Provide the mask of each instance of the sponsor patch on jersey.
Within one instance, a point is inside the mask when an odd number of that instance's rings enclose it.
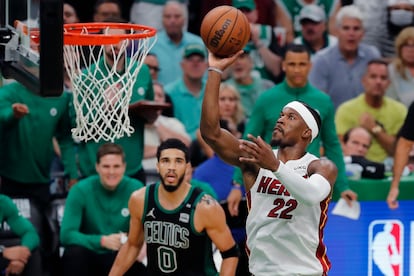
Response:
[[[180,216],[179,221],[186,223],[190,222],[189,221],[189,214],[184,213],[180,213]]]

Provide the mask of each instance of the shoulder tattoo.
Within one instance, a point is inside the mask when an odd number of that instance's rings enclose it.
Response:
[[[204,194],[200,201],[200,203],[204,203],[208,205],[213,205],[218,204],[217,202],[212,196],[208,194]]]

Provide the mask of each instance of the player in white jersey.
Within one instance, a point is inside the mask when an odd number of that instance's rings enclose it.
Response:
[[[219,121],[218,97],[221,74],[243,51],[231,57],[219,58],[209,52],[209,73],[203,103],[200,130],[204,139],[224,161],[241,168],[247,192],[249,211],[246,228],[248,249],[250,253],[249,264],[250,272],[255,276],[298,275],[325,275],[331,266],[326,254],[326,248],[323,242],[323,230],[326,223],[328,205],[337,174],[337,167],[328,159],[319,159],[306,152],[307,145],[318,135],[321,122],[319,115],[315,110],[303,103],[296,101],[288,103],[283,109],[275,125],[271,145],[267,144],[261,137],[248,136],[249,140],[239,140],[226,130],[220,128]],[[278,147],[278,150],[272,150],[272,146]]]

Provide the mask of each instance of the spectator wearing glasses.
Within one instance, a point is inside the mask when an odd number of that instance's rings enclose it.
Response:
[[[144,63],[148,66],[153,83],[158,83],[158,85],[163,87],[161,83],[158,82],[158,74],[161,69],[159,63],[158,56],[154,53],[150,52],[144,59]],[[171,98],[169,95],[164,93],[165,102],[170,104],[170,107],[166,108],[162,110],[162,115],[169,117],[174,117],[174,112],[172,103]]]
[[[158,72],[160,71],[159,62],[156,54],[150,52],[145,58],[144,62],[148,67],[150,71],[151,76],[153,81],[157,81],[158,79]]]

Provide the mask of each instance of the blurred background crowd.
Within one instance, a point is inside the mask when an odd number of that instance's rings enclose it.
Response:
[[[208,53],[199,34],[202,18],[213,8],[220,5],[231,5],[241,10],[249,20],[251,28],[251,38],[240,57],[222,76],[219,101],[222,126],[240,139],[250,132],[269,140],[281,100],[302,100],[321,112],[323,128],[319,136],[311,145],[312,153],[334,160],[339,170],[338,182],[334,191],[347,200],[355,200],[358,196],[347,186],[348,177],[364,177],[378,179],[394,175],[393,188],[397,187],[400,177],[411,173],[414,155],[412,137],[405,135],[401,139],[400,130],[403,126],[406,134],[412,117],[414,96],[414,0],[184,0],[180,1],[152,0],[100,0],[92,1],[64,0],[64,23],[93,22],[130,22],[157,28],[157,41],[145,60],[133,89],[138,92],[133,101],[146,99],[170,104],[169,108],[158,111],[156,121],[147,121],[142,118],[133,122],[135,134],[114,141],[125,150],[126,169],[125,175],[140,181],[142,185],[158,181],[156,151],[159,144],[169,138],[178,138],[190,148],[192,172],[188,177],[195,183],[204,182],[211,194],[226,207],[228,203],[240,203],[240,212],[227,213],[236,240],[242,247],[245,241],[244,225],[246,214],[242,179],[238,178],[237,170],[222,161],[203,140],[198,131],[208,63]],[[57,99],[46,99],[32,95],[20,84],[5,80],[0,88],[0,147],[5,150],[0,155],[1,193],[15,199],[27,198],[30,202],[17,206],[37,213],[34,224],[41,241],[32,237],[26,247],[33,252],[40,251],[44,264],[38,269],[61,276],[60,267],[54,265],[61,256],[62,243],[59,239],[59,230],[68,190],[81,181],[96,174],[98,149],[106,142],[81,142],[72,140],[70,133],[73,116],[70,106],[71,80],[66,76],[64,94]],[[237,275],[248,275],[246,258],[241,260]],[[11,234],[3,228],[0,239],[8,240]],[[389,201],[395,201],[399,193],[390,191]],[[75,244],[66,236],[65,244]],[[95,251],[97,245],[87,247]]]

